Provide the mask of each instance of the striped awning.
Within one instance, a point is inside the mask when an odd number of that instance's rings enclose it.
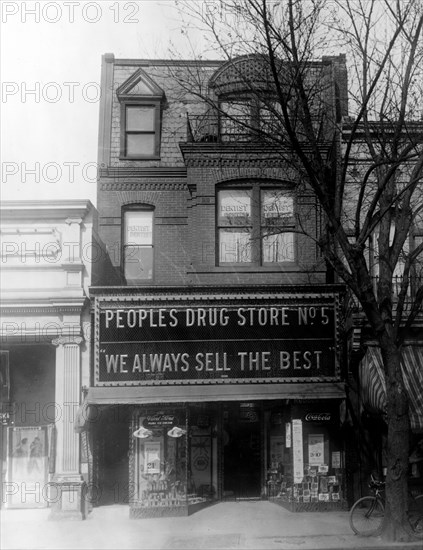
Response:
[[[404,384],[409,398],[409,412],[412,431],[423,432],[423,348],[420,346],[404,346],[402,350],[401,367]],[[376,346],[369,346],[359,368],[361,398],[364,407],[371,412],[386,413],[386,385],[382,358],[380,348]]]

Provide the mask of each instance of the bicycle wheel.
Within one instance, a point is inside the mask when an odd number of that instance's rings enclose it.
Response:
[[[409,502],[408,520],[411,528],[413,537],[419,540],[423,540],[423,495],[419,495],[412,498]]]
[[[365,496],[358,500],[351,509],[349,519],[351,529],[358,535],[366,536],[377,535],[381,530],[384,517],[384,507],[382,501],[378,498],[374,496]]]

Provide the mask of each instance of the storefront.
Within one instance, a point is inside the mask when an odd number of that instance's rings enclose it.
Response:
[[[55,519],[70,518],[82,520],[85,516],[82,495],[86,474],[82,466],[80,437],[74,433],[74,417],[81,401],[81,387],[89,383],[90,349],[90,312],[87,304],[88,288],[92,282],[91,273],[94,245],[92,229],[95,212],[93,205],[87,200],[44,201],[4,201],[1,206],[1,261],[0,308],[1,318],[0,383],[1,393],[0,454],[2,465],[1,506],[5,508],[50,508],[50,518]]]
[[[216,500],[268,498],[293,510],[312,510],[342,507],[344,503],[344,447],[340,433],[339,408],[345,396],[340,367],[339,324],[339,295],[335,292],[318,293],[282,292],[230,292],[223,294],[215,290],[192,293],[185,291],[136,294],[92,289],[94,299],[96,344],[91,386],[87,396],[90,437],[92,443],[94,503],[129,502],[131,518],[189,514]]]

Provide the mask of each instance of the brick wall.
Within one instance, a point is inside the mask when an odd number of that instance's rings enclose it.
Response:
[[[248,182],[256,180],[285,182],[297,188],[297,214],[302,226],[313,235],[318,234],[321,222],[319,211],[315,198],[299,176],[288,166],[266,157],[266,150],[251,155],[241,152],[232,156],[227,152],[219,157],[219,147],[209,155],[199,150],[186,159],[181,152],[180,143],[187,141],[187,113],[197,114],[205,111],[206,107],[194,94],[196,87],[205,84],[219,65],[202,67],[194,64],[176,64],[118,61],[113,63],[113,80],[111,104],[110,169],[123,168],[113,176],[104,169],[100,177],[98,191],[99,234],[109,253],[111,262],[119,275],[121,261],[122,209],[129,204],[144,204],[154,206],[154,243],[155,265],[154,285],[301,284],[323,283],[325,279],[325,269],[314,240],[303,235],[296,235],[297,256],[298,260],[295,264],[270,267],[236,267],[218,266],[216,259],[216,191],[219,184],[232,181]],[[161,156],[159,160],[119,160],[120,146],[120,105],[115,91],[141,67],[165,93],[165,101],[162,115]],[[178,175],[166,175],[165,169],[183,169]],[[337,59],[341,64],[335,68],[337,75],[342,74],[341,59]],[[192,76],[194,82],[191,91],[187,83]],[[321,64],[314,69],[321,75]],[[329,85],[331,99],[334,88]],[[334,70],[326,73],[333,75]],[[103,284],[112,284],[105,280]]]
[[[154,206],[154,224],[155,284],[185,284],[188,259],[186,247],[184,244],[187,239],[187,209],[188,191],[180,188],[180,184],[172,182],[168,183],[169,190],[155,190],[150,188],[157,185],[156,181],[147,180],[139,184],[150,189],[129,191],[120,190],[112,191],[104,191],[99,194],[99,201],[98,208],[101,213],[99,224],[99,231],[111,257],[111,261],[116,268],[120,267],[121,260],[122,208],[131,204],[142,204]],[[125,181],[121,181],[121,185],[125,186]]]

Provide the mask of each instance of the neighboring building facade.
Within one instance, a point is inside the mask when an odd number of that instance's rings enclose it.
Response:
[[[327,284],[327,272],[314,240],[299,232],[298,219],[309,234],[318,238],[323,223],[320,210],[309,188],[271,147],[260,143],[242,121],[255,119],[258,127],[270,118],[259,105],[253,105],[230,65],[220,62],[176,62],[116,59],[108,53],[103,58],[99,140],[98,231],[114,266],[116,283],[103,276],[101,285],[91,288],[94,322],[94,357],[86,403],[88,410],[86,426],[91,444],[93,503],[99,505],[112,502],[129,502],[131,517],[188,514],[217,499],[268,498],[293,510],[327,510],[346,506],[345,447],[343,424],[346,361],[343,351],[343,286]],[[326,102],[336,112],[341,97],[346,98],[345,60],[342,56],[313,63],[313,71],[326,77]],[[195,86],[202,82],[231,116],[223,117],[195,95]],[[255,65],[255,59],[240,58],[241,71]]]
[[[81,400],[81,387],[89,385],[90,343],[90,326],[88,288],[93,283],[91,273],[93,253],[97,254],[92,244],[95,210],[90,202],[85,200],[51,201],[4,201],[1,206],[1,360],[2,422],[1,426],[2,448],[2,506],[7,508],[36,507],[51,507],[52,517],[83,517],[84,511],[81,501],[85,458],[79,435],[74,432],[74,418]]]
[[[369,477],[372,472],[382,476],[387,466],[386,384],[383,363],[379,346],[362,309],[354,299],[353,310],[353,334],[351,341],[349,379],[350,396],[354,418],[354,430],[350,435],[358,452],[352,454],[350,464],[353,490],[357,496],[366,491]],[[403,321],[401,325],[404,338],[402,348],[402,374],[409,401],[409,411],[411,432],[410,445],[410,456],[415,452],[423,432],[423,402],[422,398],[423,378],[423,316],[421,308],[410,326],[405,327],[405,321],[410,313],[423,284],[423,255],[419,254],[413,263],[409,273],[409,287],[404,300]],[[372,158],[364,131],[359,127],[355,132],[351,150],[348,183],[345,199],[345,224],[351,223],[350,229],[353,236],[353,218],[360,186],[368,173],[367,189],[376,184],[370,174],[380,160]],[[393,315],[396,316],[398,297],[401,287],[406,259],[423,243],[423,188],[418,183],[411,202],[412,225],[393,274]],[[421,122],[410,122],[403,129],[403,139],[398,146],[405,150],[415,143],[414,154],[422,150],[423,126]],[[366,245],[367,260],[376,293],[379,273],[378,225]],[[379,123],[373,122],[371,126],[372,147],[387,145],[393,134],[390,122]],[[406,160],[402,161],[396,175],[397,190],[404,188],[412,182],[410,176],[417,163],[417,155],[413,154]],[[409,482],[411,487],[415,484],[422,486],[423,468],[419,459],[419,465],[410,463]],[[343,127],[343,141],[344,147],[351,140],[352,125],[345,120]],[[364,198],[363,215],[369,212]],[[372,200],[374,195],[371,191],[367,194]],[[391,227],[391,239],[395,232]]]

